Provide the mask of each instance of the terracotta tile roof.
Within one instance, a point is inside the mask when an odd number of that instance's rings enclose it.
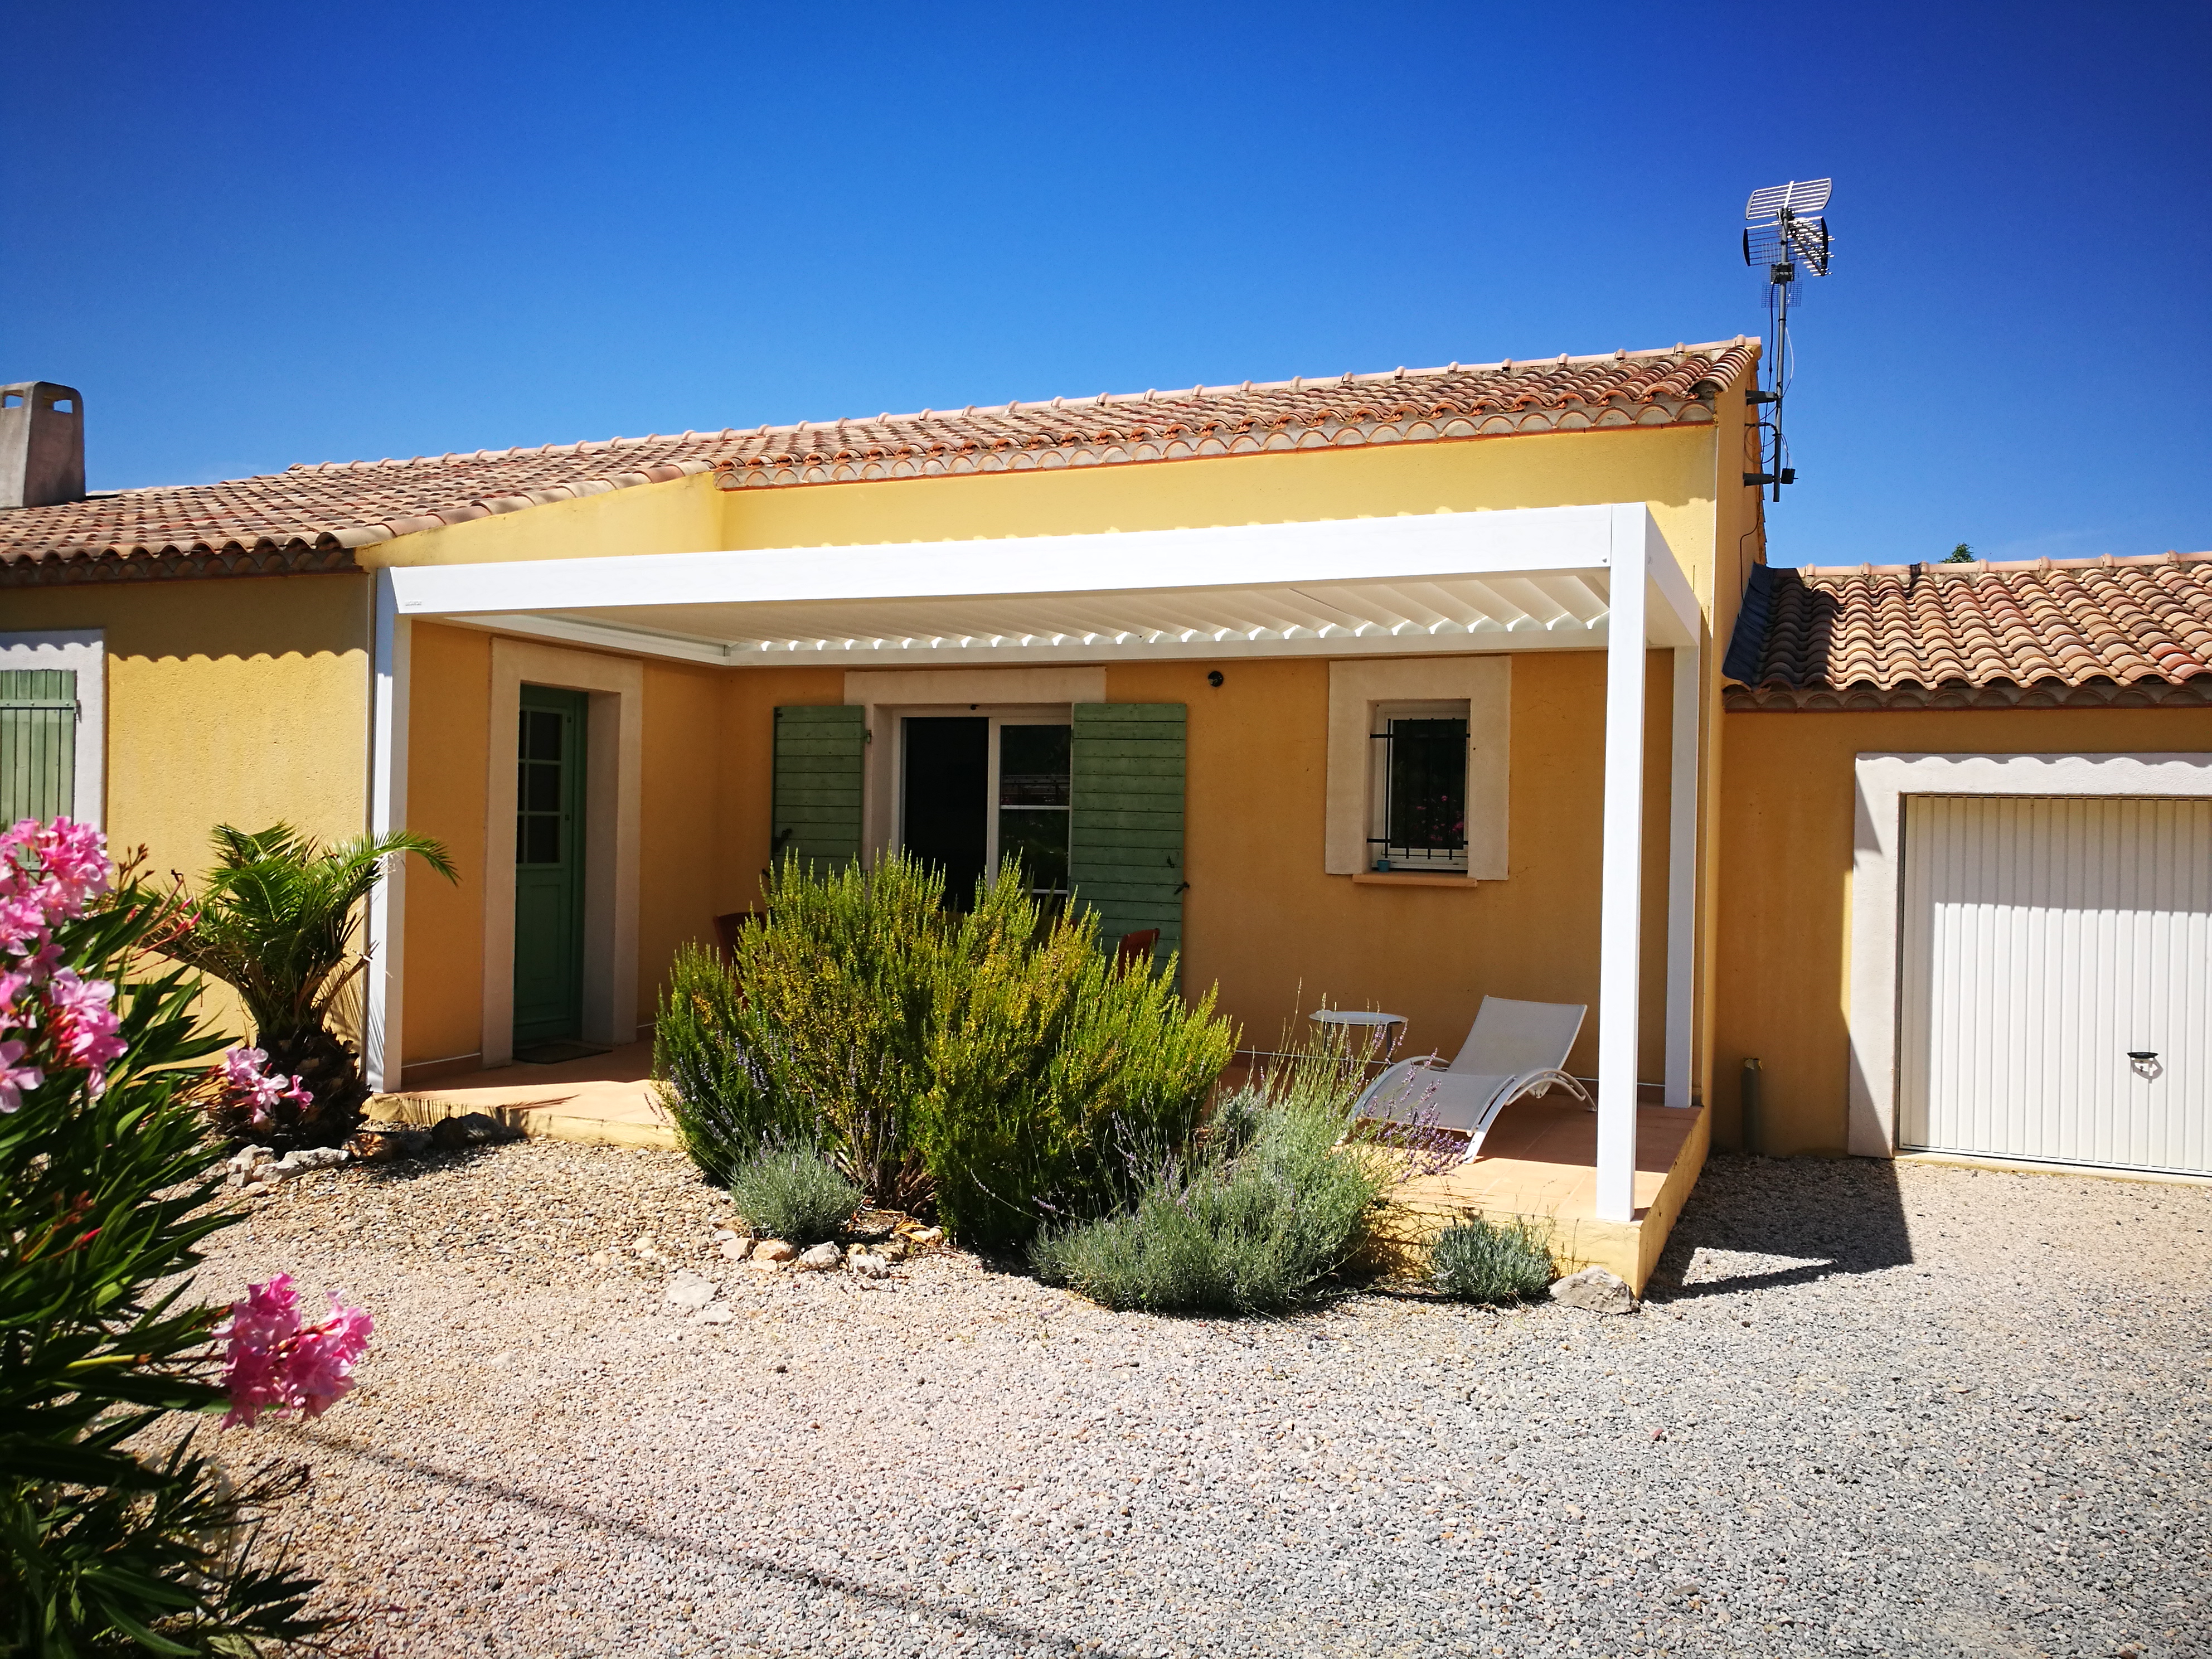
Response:
[[[1066,399],[758,429],[720,465],[726,487],[741,488],[1158,460],[1358,444],[1711,422],[1712,393],[1752,371],[1759,343],[1741,338],[1672,349],[1417,370]]]
[[[1820,568],[1754,568],[1723,667],[1730,708],[1762,709],[2122,705],[2212,700],[2212,553],[2075,560]]]
[[[0,511],[0,584],[353,568],[353,550],[403,535],[538,505],[712,471],[731,489],[1182,459],[1280,449],[1711,422],[1716,392],[1751,373],[1759,344],[1744,338],[1662,350],[1512,362],[1009,404],[843,421],[377,461],[295,465],[283,472],[206,485],[121,491],[59,506]]]

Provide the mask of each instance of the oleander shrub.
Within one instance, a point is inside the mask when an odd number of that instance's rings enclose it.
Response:
[[[1555,1277],[1547,1228],[1524,1218],[1494,1223],[1479,1216],[1467,1216],[1443,1230],[1431,1244],[1429,1266],[1431,1280],[1443,1294],[1459,1299],[1495,1305],[1541,1296]]]
[[[726,1184],[736,1209],[762,1235],[807,1247],[836,1238],[862,1201],[861,1191],[806,1144],[766,1146],[735,1168]]]
[[[263,1545],[262,1519],[305,1478],[298,1468],[219,1469],[198,1431],[173,1435],[164,1419],[224,1405],[243,1423],[262,1409],[318,1411],[343,1393],[369,1331],[366,1315],[341,1308],[327,1323],[304,1328],[283,1276],[228,1309],[197,1301],[189,1279],[204,1238],[243,1214],[213,1202],[223,1149],[210,1137],[204,1112],[212,1093],[244,1082],[240,1066],[217,1075],[205,1062],[225,1042],[195,1015],[198,982],[180,969],[149,971],[149,946],[176,921],[167,902],[128,875],[114,883],[98,831],[63,819],[0,831],[0,1653],[27,1656],[242,1655],[313,1637],[331,1622],[302,1611],[315,1583]],[[295,1078],[262,1079],[271,1091],[297,1089]]]
[[[1042,1225],[1103,1212],[1127,1201],[1143,1158],[1182,1150],[1235,1046],[1234,1032],[1207,994],[1190,1007],[1174,988],[1175,963],[1121,973],[1100,950],[1096,916],[1080,907],[1047,915],[1011,860],[959,915],[947,912],[941,875],[902,854],[866,872],[849,865],[823,871],[788,859],[764,884],[765,915],[744,931],[729,962],[696,946],[679,952],[659,1004],[654,1067],[665,1103],[690,1156],[710,1178],[725,1182],[765,1148],[811,1143],[877,1206],[910,1210],[933,1205],[954,1236],[982,1247],[1020,1246]]]
[[[1366,1243],[1384,1194],[1410,1168],[1405,1149],[1356,1133],[1352,1110],[1364,1082],[1364,1069],[1334,1049],[1299,1055],[1281,1085],[1247,1088],[1224,1103],[1191,1155],[1158,1164],[1122,1212],[1043,1232],[1030,1247],[1030,1261],[1038,1276],[1117,1310],[1264,1315],[1308,1302]]]

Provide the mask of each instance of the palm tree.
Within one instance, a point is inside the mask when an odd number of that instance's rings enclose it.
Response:
[[[297,1077],[313,1098],[295,1125],[271,1137],[301,1145],[338,1146],[355,1131],[368,1092],[356,1050],[331,1028],[334,1004],[368,963],[367,951],[356,947],[363,903],[384,874],[387,859],[415,854],[450,882],[459,874],[441,842],[409,831],[358,836],[329,847],[282,823],[256,834],[220,825],[212,836],[217,859],[196,896],[185,896],[173,931],[155,943],[161,952],[223,981],[236,990],[254,1027],[254,1043],[268,1055],[267,1070]]]

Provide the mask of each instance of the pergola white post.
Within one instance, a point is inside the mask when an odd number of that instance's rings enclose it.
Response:
[[[1696,929],[1698,774],[1701,698],[1699,648],[1694,645],[1674,649],[1670,761],[1670,787],[1664,1104],[1674,1108],[1688,1108],[1692,1100]]]
[[[380,836],[404,826],[407,757],[408,673],[411,623],[398,612],[392,572],[381,569],[374,578],[371,708],[370,834]],[[362,1039],[365,1079],[373,1092],[386,1092],[398,1086],[401,1066],[405,860],[394,858],[368,901],[366,944],[368,954]]]
[[[1633,1220],[1637,1129],[1644,737],[1648,563],[1643,507],[1615,507],[1609,572],[1602,825],[1598,1054],[1596,1211],[1601,1220]]]

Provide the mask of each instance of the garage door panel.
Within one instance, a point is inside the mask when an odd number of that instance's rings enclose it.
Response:
[[[2212,1173],[2212,1073],[2203,1060],[2212,987],[2212,803],[2205,800],[1923,797],[1907,800],[1899,988],[1899,1142],[1908,1147],[2146,1169]],[[2129,1052],[2156,1052],[2156,1062],[2131,1063]]]

